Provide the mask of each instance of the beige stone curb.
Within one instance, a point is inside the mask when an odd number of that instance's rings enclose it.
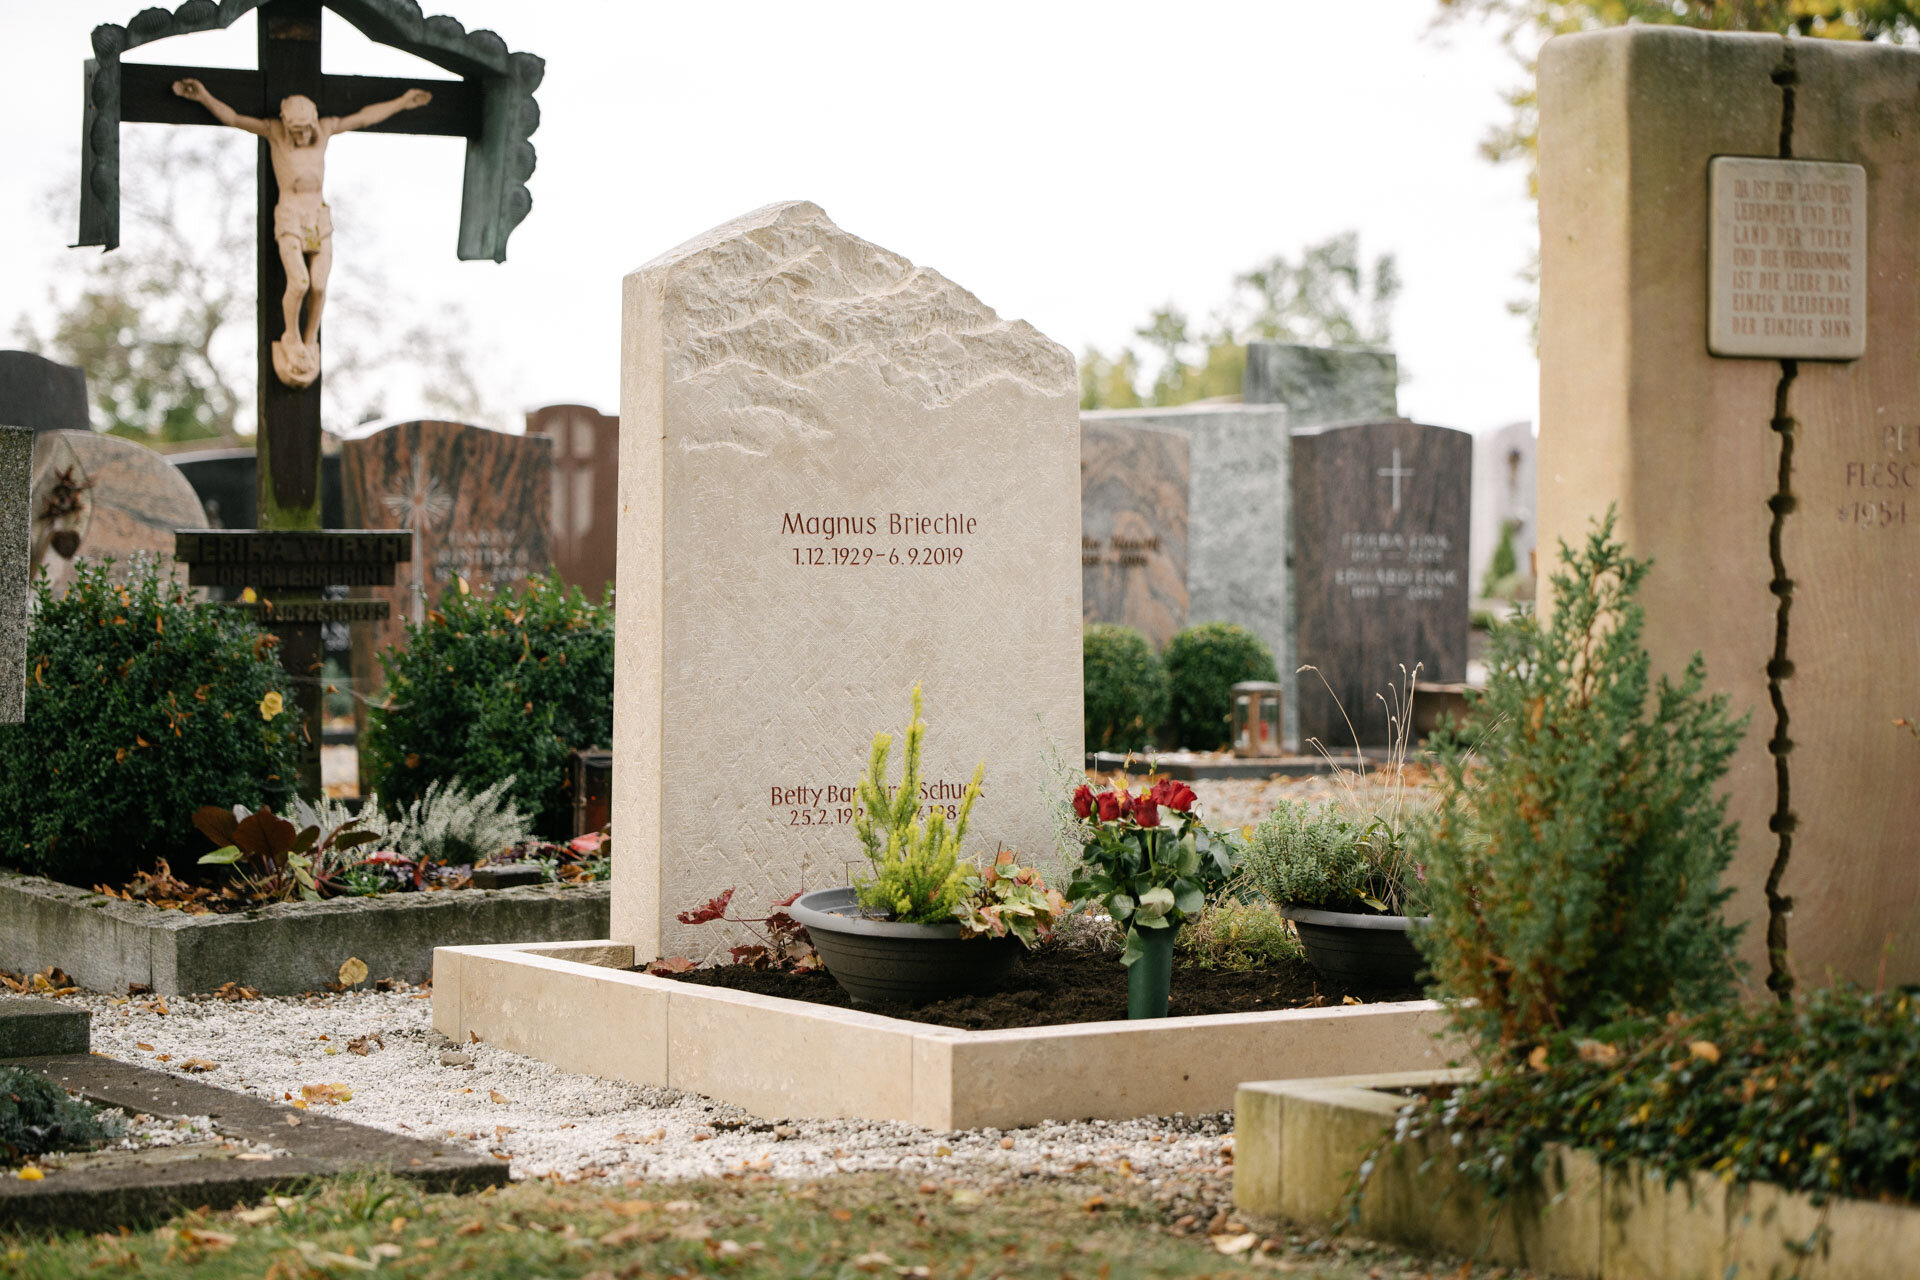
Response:
[[[765,1118],[858,1118],[909,1122],[937,1130],[1015,1127],[1045,1121],[1225,1111],[1239,1081],[1254,1075],[1318,1076],[1362,1066],[1437,1068],[1451,1050],[1444,1013],[1431,1001],[991,1031],[954,1030],[857,1011],[701,986],[630,972],[632,947],[600,942],[437,948],[434,958],[434,1026],[463,1043],[471,1037],[570,1070],[639,1084],[669,1086],[734,1103]]]
[[[1593,1280],[1771,1280],[1788,1276],[1920,1280],[1920,1210],[1843,1198],[1817,1208],[1806,1195],[1767,1184],[1732,1189],[1707,1173],[1668,1187],[1662,1176],[1636,1167],[1608,1173],[1585,1151],[1555,1146],[1547,1175],[1498,1211],[1478,1184],[1455,1170],[1447,1134],[1432,1134],[1385,1150],[1372,1172],[1351,1230],[1364,1237]],[[1400,1089],[1470,1078],[1466,1071],[1421,1071],[1242,1084],[1235,1099],[1235,1203],[1246,1216],[1328,1226],[1346,1212],[1345,1200],[1354,1172],[1390,1130],[1407,1097]],[[1803,1259],[1791,1246],[1813,1237],[1825,1223],[1826,1246]]]

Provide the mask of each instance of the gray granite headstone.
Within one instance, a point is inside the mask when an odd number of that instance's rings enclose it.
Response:
[[[1188,553],[1190,441],[1186,432],[1132,422],[1093,419],[1082,422],[1080,446],[1083,615],[1088,623],[1118,623],[1138,629],[1157,651],[1188,622]]]
[[[79,367],[61,364],[31,352],[0,350],[0,423],[25,427],[35,431],[91,429],[85,374]]]
[[[1464,679],[1469,622],[1468,551],[1473,445],[1470,433],[1397,420],[1309,429],[1292,434],[1293,546],[1298,625],[1298,663],[1316,666],[1327,684],[1309,672],[1298,678],[1299,730],[1303,739],[1317,739],[1330,750],[1353,746],[1388,746],[1388,713],[1382,699],[1418,665],[1420,680],[1450,682]]]
[[[1288,406],[1290,429],[1297,430],[1338,422],[1377,421],[1398,417],[1397,396],[1398,375],[1396,355],[1386,349],[1363,347],[1326,347],[1292,343],[1255,343],[1248,344],[1242,396],[1245,404],[1280,404]]]
[[[1261,638],[1273,652],[1285,688],[1286,722],[1282,736],[1294,741],[1292,672],[1294,668],[1288,557],[1290,507],[1288,409],[1278,405],[1207,404],[1153,409],[1082,412],[1083,449],[1087,431],[1103,424],[1179,431],[1189,438],[1189,471],[1186,562],[1187,624],[1220,621],[1240,624]]]
[[[33,432],[25,427],[0,426],[0,724],[19,723],[24,719],[24,708],[29,586],[31,566],[29,538]]]
[[[1512,520],[1516,525],[1513,542],[1518,572],[1530,577],[1531,554],[1537,545],[1536,510],[1536,438],[1530,422],[1519,422],[1474,436],[1474,473],[1470,562],[1473,597],[1480,600],[1488,589],[1487,572],[1504,524]]]

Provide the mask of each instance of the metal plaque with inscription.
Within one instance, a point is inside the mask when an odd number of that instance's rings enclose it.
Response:
[[[412,534],[379,530],[284,531],[234,530],[205,531],[176,530],[175,558],[189,565],[188,585],[269,588],[319,588],[325,586],[387,586],[394,582],[396,564],[412,559]]]
[[[1848,361],[1862,357],[1866,347],[1866,170],[1857,164],[1723,156],[1710,160],[1709,351],[1715,356]]]

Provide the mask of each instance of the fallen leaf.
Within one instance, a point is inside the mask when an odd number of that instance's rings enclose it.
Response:
[[[191,1073],[202,1073],[216,1069],[219,1065],[213,1061],[201,1058],[190,1058],[181,1063],[181,1070]]]
[[[470,1236],[482,1233],[485,1229],[485,1224],[477,1219],[457,1228],[456,1234],[463,1236]]]
[[[300,1241],[298,1247],[302,1257],[310,1267],[319,1270],[342,1268],[359,1271],[372,1271],[378,1268],[378,1263],[342,1253],[322,1249],[309,1241]]]
[[[851,1260],[851,1265],[857,1269],[868,1272],[873,1272],[892,1267],[894,1262],[890,1255],[883,1252],[874,1251],[858,1255]]]
[[[368,1033],[349,1041],[346,1047],[349,1052],[361,1056],[367,1056],[370,1051],[370,1046],[384,1048],[384,1040],[376,1033]]]
[[[703,1222],[690,1222],[675,1228],[670,1232],[670,1236],[675,1239],[696,1241],[710,1239],[712,1232]]]
[[[343,1083],[324,1083],[301,1086],[302,1100],[309,1103],[319,1102],[333,1105],[348,1101],[353,1097],[350,1087]]]
[[[1259,1241],[1258,1233],[1245,1233],[1234,1235],[1219,1235],[1211,1237],[1212,1243],[1217,1252],[1226,1256],[1234,1256],[1251,1250]]]
[[[1531,1069],[1538,1071],[1546,1068],[1548,1061],[1548,1047],[1543,1044],[1535,1047],[1528,1056],[1528,1063]]]
[[[309,1108],[309,1104],[305,1097],[291,1100],[290,1105],[301,1110],[305,1110]],[[298,1123],[298,1117],[289,1117],[289,1123]]]
[[[1720,1051],[1713,1042],[1705,1040],[1696,1040],[1690,1044],[1689,1048],[1692,1056],[1703,1060],[1711,1064],[1720,1061]]]
[[[150,1052],[154,1052],[154,1046],[148,1043],[142,1042],[136,1042],[136,1048],[143,1051]]]
[[[172,1054],[158,1054],[155,1060],[162,1062],[166,1062],[171,1061]]]
[[[380,1242],[371,1245],[368,1250],[369,1259],[377,1263],[389,1258],[397,1259],[404,1255],[403,1247],[390,1242]]]
[[[618,1247],[640,1240],[651,1229],[647,1224],[635,1222],[616,1229],[600,1237],[598,1242],[605,1247]]]
[[[830,1217],[839,1222],[846,1222],[851,1221],[853,1215],[851,1211],[843,1208],[837,1208],[830,1211]]]
[[[1084,1210],[1090,1213],[1097,1212],[1104,1208],[1106,1203],[1104,1196],[1096,1194],[1085,1201],[1083,1205]]]
[[[970,1188],[963,1188],[954,1189],[950,1196],[950,1202],[954,1205],[960,1207],[967,1207],[976,1206],[983,1203],[984,1198],[981,1192]]]
[[[248,1225],[258,1225],[276,1219],[281,1211],[273,1205],[264,1205],[257,1208],[237,1210],[233,1215],[236,1220]]]
[[[270,1153],[247,1152],[237,1154],[234,1158],[240,1161],[262,1162],[269,1161],[275,1157]]]
[[[201,1228],[185,1227],[179,1229],[178,1233],[181,1240],[201,1248],[220,1249],[230,1246],[239,1238],[233,1234]]]
[[[698,963],[686,957],[668,957],[655,960],[647,965],[646,972],[656,975],[667,975],[687,972],[696,968]]]
[[[489,1096],[491,1101],[496,1104],[507,1104],[511,1101],[509,1098],[497,1090],[490,1090]]]
[[[368,969],[365,963],[356,957],[350,957],[339,967],[338,980],[343,986],[352,987],[365,981],[368,975]]]
[[[693,1211],[697,1207],[694,1201],[681,1199],[666,1202],[661,1206],[664,1211],[672,1213],[680,1213]]]
[[[285,1117],[285,1121],[289,1126],[296,1127],[302,1123],[302,1118],[298,1116],[290,1115]]]

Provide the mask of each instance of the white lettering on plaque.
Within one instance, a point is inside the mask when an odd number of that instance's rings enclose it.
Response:
[[[1709,350],[1715,356],[1847,360],[1863,356],[1866,342],[1866,173],[1856,164],[1719,156],[1710,162]]]

